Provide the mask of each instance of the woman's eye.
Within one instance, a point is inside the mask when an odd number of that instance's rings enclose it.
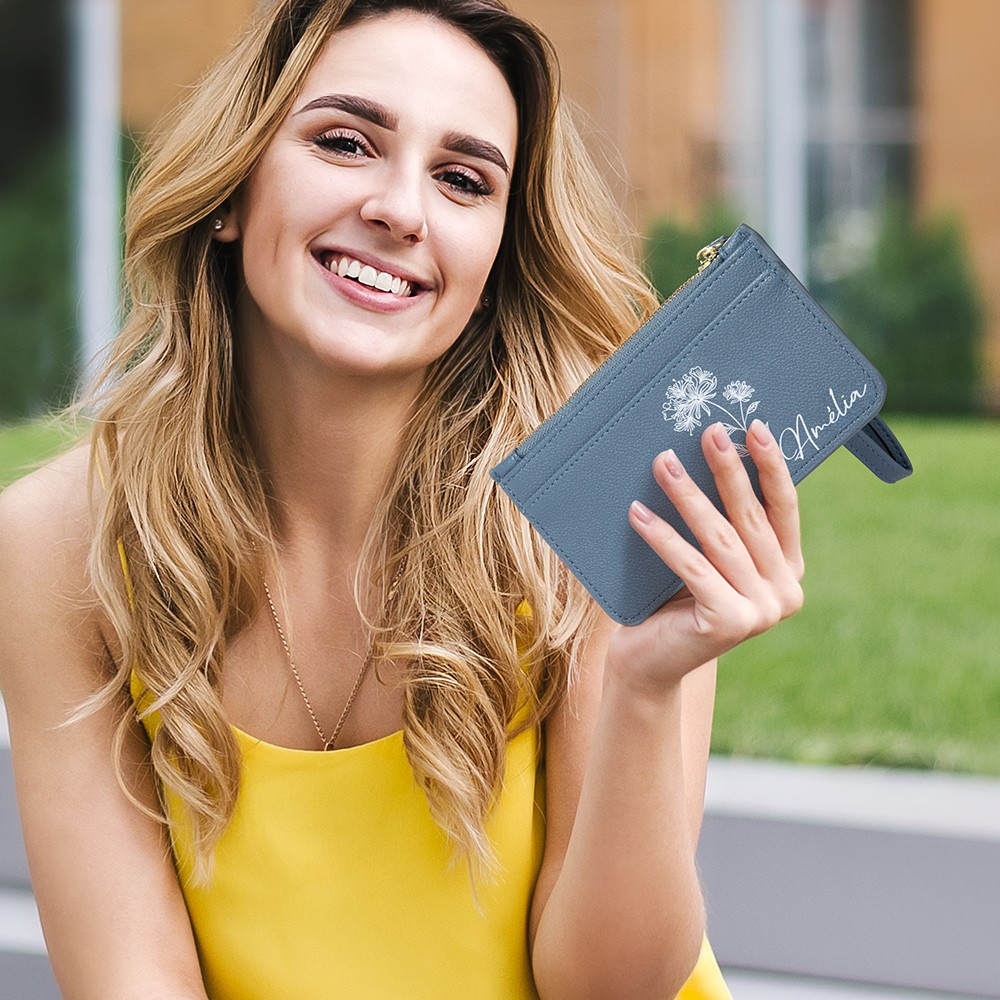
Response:
[[[452,167],[441,172],[438,176],[442,182],[453,190],[462,194],[474,196],[483,196],[491,194],[494,189],[477,173]]]
[[[338,129],[322,133],[313,140],[316,145],[327,151],[352,158],[360,158],[370,154],[370,148],[361,135],[351,130],[342,130]]]

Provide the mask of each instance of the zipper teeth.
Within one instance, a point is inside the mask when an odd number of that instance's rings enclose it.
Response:
[[[697,272],[684,281],[664,302],[663,306],[669,303],[688,287],[693,281],[695,281],[704,268],[700,268]]]
[[[720,237],[697,253],[700,265],[697,271],[682,283],[659,307],[661,309],[675,298],[696,280],[715,262],[719,255],[719,250],[728,237]],[[576,400],[596,377],[615,367],[617,352],[614,352],[603,362],[580,384],[562,406],[567,406]],[[549,418],[544,422],[523,442],[518,451],[537,439],[543,438],[549,430]]]

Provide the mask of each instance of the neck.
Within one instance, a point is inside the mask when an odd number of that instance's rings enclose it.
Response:
[[[326,370],[313,363],[303,371],[291,371],[251,356],[244,359],[243,377],[254,447],[269,489],[278,543],[286,553],[321,553],[354,563],[397,463],[402,440],[422,379],[421,373],[398,379],[383,379]]]

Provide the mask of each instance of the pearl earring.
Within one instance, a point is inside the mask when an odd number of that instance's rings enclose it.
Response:
[[[220,218],[216,218],[213,222],[212,227],[215,232],[221,232],[225,225],[224,221]]]

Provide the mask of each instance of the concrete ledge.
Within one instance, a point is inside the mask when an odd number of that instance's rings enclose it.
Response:
[[[713,758],[710,766],[704,831],[699,856],[709,907],[710,934],[721,963],[729,967],[992,998],[1000,993],[1000,782],[935,773],[837,769]]]
[[[46,957],[40,956],[10,953],[0,949],[0,995],[5,1000],[61,1000],[61,994],[58,988]]]
[[[706,809],[712,813],[765,819],[832,824],[836,826],[995,841],[1000,840],[1000,780],[952,773],[876,768],[819,767],[782,762],[713,756],[710,761],[706,795]]]
[[[904,990],[838,981],[825,981],[795,977],[727,970],[726,979],[735,1000],[976,1000],[967,996],[933,992]]]
[[[0,887],[13,886],[28,889],[30,882],[26,858],[24,852],[20,822],[17,808],[9,749],[0,744]]]
[[[34,898],[30,891],[9,889],[0,887],[0,950],[33,955],[46,956],[46,948],[40,921]]]

